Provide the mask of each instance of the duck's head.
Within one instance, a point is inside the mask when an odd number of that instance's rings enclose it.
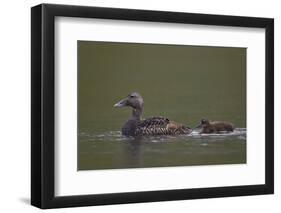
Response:
[[[204,118],[202,118],[198,126],[195,127],[197,128],[201,128],[205,125],[208,125],[209,124],[209,120]]]
[[[143,107],[144,102],[142,97],[139,93],[135,92],[130,93],[127,97],[126,97],[115,104],[114,103],[114,107],[120,108],[123,107],[127,106],[131,107],[135,109],[142,109]]]

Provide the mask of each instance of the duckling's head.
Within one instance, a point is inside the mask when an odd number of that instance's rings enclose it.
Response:
[[[142,97],[139,93],[135,92],[130,93],[127,97],[126,97],[115,104],[114,103],[114,107],[118,107],[119,108],[127,106],[131,107],[135,109],[142,109],[143,107],[144,102]]]
[[[204,118],[202,118],[200,122],[200,124],[195,128],[201,128],[205,125],[208,125],[209,124],[209,120]]]

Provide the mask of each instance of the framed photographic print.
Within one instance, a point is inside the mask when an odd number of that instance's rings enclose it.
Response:
[[[274,130],[274,20],[269,18],[246,17],[155,11],[43,4],[31,8],[31,43],[32,57],[31,70],[32,81],[31,200],[32,205],[42,208],[52,208],[97,205],[207,198],[248,195],[271,194],[274,190],[274,154],[273,150]]]

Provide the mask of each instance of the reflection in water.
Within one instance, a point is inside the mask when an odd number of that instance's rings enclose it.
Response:
[[[112,131],[100,134],[81,132],[79,135],[79,153],[78,164],[79,170],[100,169],[127,168],[131,168],[169,166],[178,166],[216,164],[242,163],[246,163],[246,128],[237,128],[234,132],[217,134],[200,134],[196,131],[189,135],[171,136],[156,136],[134,137],[128,137],[122,136],[120,131]]]
[[[141,167],[142,165],[142,152],[141,148],[142,142],[142,138],[140,137],[135,137],[137,138],[132,138],[127,142],[128,146],[125,148],[125,152],[124,155],[126,159],[127,157],[127,162],[131,165],[135,165],[137,167]]]

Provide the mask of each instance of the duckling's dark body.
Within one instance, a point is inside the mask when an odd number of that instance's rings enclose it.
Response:
[[[113,106],[120,107],[129,106],[133,108],[132,115],[128,120],[122,127],[122,134],[126,136],[138,136],[161,135],[172,135],[189,134],[192,132],[191,128],[185,126],[185,125],[174,122],[166,118],[162,117],[153,117],[145,119],[141,119],[141,116],[143,108],[143,100],[141,96],[137,93],[131,93],[124,99],[120,101]]]
[[[202,119],[200,125],[197,127],[201,127],[201,129],[200,133],[203,134],[217,133],[226,132],[233,132],[234,128],[234,125],[232,123],[219,121],[213,121],[211,122],[206,119]]]

